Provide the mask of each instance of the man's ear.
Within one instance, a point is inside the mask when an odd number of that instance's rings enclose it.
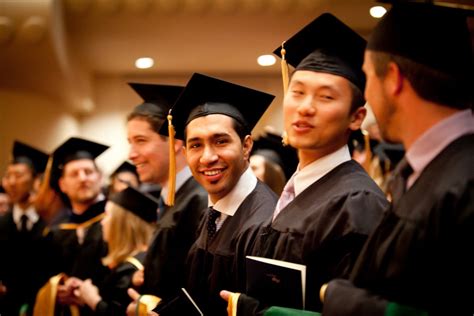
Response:
[[[349,129],[353,131],[355,131],[359,129],[362,124],[363,121],[366,116],[367,112],[367,109],[363,106],[362,106],[358,108],[351,114],[350,119]]]
[[[60,177],[58,181],[58,184],[61,191],[62,192],[64,193],[64,181],[63,177]]]
[[[252,135],[246,135],[243,141],[243,150],[244,158],[245,160],[249,160],[250,155],[253,145],[253,140],[251,136]]]
[[[182,150],[184,147],[184,142],[182,140],[176,139],[175,140],[174,149],[176,154],[179,154]]]
[[[384,79],[384,86],[389,96],[395,96],[399,94],[402,90],[403,88],[404,77],[399,67],[396,63],[390,61],[387,65],[387,71],[386,75]]]

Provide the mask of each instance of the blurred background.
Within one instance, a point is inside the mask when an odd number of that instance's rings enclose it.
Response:
[[[285,40],[323,12],[331,12],[367,39],[378,19],[370,15],[370,8],[378,4],[371,0],[0,0],[0,171],[2,175],[9,159],[13,141],[17,139],[49,152],[71,136],[83,137],[113,146],[97,160],[99,165],[107,175],[127,157],[128,149],[126,138],[126,115],[142,100],[125,84],[129,81],[185,85],[192,72],[200,72],[277,95],[269,110],[253,132],[257,137],[268,125],[278,133],[282,132],[282,88],[279,59],[274,65],[262,66],[257,62],[259,56],[269,54]],[[136,60],[143,57],[153,58],[154,64],[149,68],[137,68]]]

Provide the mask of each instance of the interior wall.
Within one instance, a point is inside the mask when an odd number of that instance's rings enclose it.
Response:
[[[22,141],[48,153],[61,143],[68,137],[79,133],[79,122],[73,114],[67,111],[65,106],[61,104],[58,100],[49,99],[46,97],[26,91],[8,91],[0,90],[0,176],[4,173],[6,166],[11,158],[11,153],[14,140]]]

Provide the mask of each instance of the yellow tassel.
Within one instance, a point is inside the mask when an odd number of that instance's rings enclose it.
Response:
[[[367,173],[371,172],[370,171],[370,166],[372,158],[372,154],[370,146],[370,137],[369,133],[365,130],[361,129],[361,131],[364,137],[364,142],[365,156],[365,162],[364,160],[363,166]]]
[[[169,170],[168,187],[167,206],[174,206],[175,191],[176,181],[176,168],[175,145],[175,132],[174,127],[172,124],[172,116],[170,113],[167,117],[168,121],[169,146]],[[170,112],[171,114],[171,109]]]
[[[289,145],[288,134],[285,130],[282,134],[282,144],[283,146],[287,146]]]
[[[283,42],[281,46],[282,46],[281,51],[281,57],[282,55],[281,64],[282,77],[283,85],[283,89],[284,95],[286,95],[289,83],[289,74],[288,65],[286,61],[286,51],[284,47],[285,42]]]

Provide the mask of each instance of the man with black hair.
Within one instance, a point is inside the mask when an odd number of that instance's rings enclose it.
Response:
[[[363,67],[367,77],[366,96],[374,111],[383,137],[387,141],[403,143],[406,150],[405,156],[394,171],[395,177],[392,183],[392,206],[366,244],[351,275],[350,281],[334,280],[322,288],[321,296],[324,301],[323,315],[472,315],[474,311],[474,291],[470,285],[474,283],[474,261],[471,253],[474,234],[474,123],[472,111],[472,82],[473,68],[471,40],[464,13],[456,9],[439,7],[430,3],[401,3],[393,6],[376,27],[369,41]]]

